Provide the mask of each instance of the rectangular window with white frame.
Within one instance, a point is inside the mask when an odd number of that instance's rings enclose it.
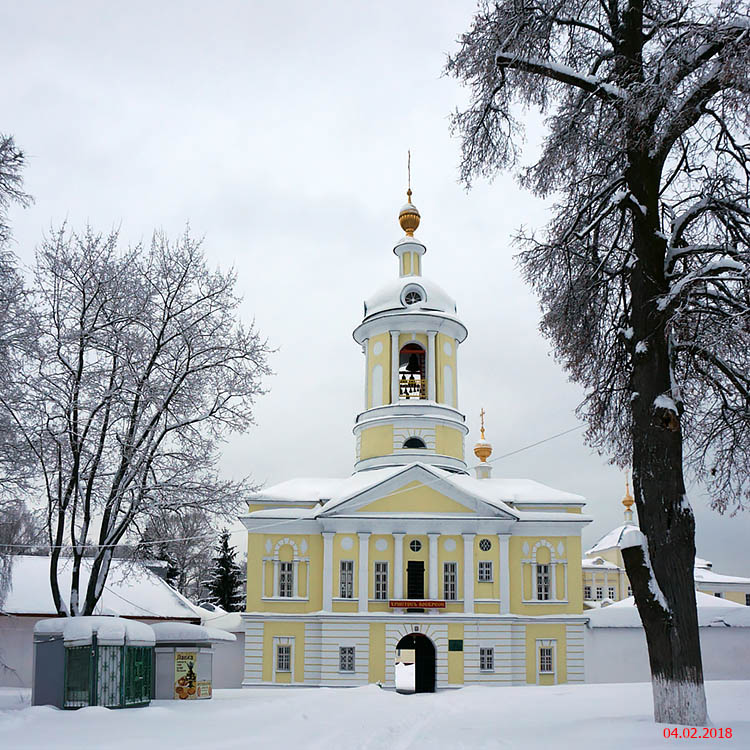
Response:
[[[444,562],[443,567],[443,580],[444,600],[449,601],[456,601],[458,597],[457,594],[457,562]]]
[[[590,585],[586,585],[585,587],[584,585],[584,599],[587,600],[591,600],[592,594],[592,588]]]
[[[539,674],[553,674],[554,672],[553,650],[552,646],[540,646],[539,651]]]
[[[339,672],[355,672],[355,647],[351,646],[339,647]]]
[[[478,582],[493,582],[493,565],[492,561],[484,560],[480,560],[478,563]]]
[[[293,562],[279,562],[279,596],[288,598],[293,596]]]
[[[354,560],[340,560],[340,597],[349,599],[353,598],[354,586]]]
[[[480,647],[479,651],[480,671],[483,672],[494,672],[494,648],[490,647]]]
[[[291,645],[277,645],[277,657],[276,672],[291,672]]]
[[[537,600],[549,600],[551,588],[550,585],[550,564],[537,564],[537,579],[536,584]]]
[[[597,587],[596,588],[596,600],[603,600],[603,588],[599,586]]]
[[[616,592],[615,587],[611,586],[609,587],[608,588],[608,597],[609,599],[614,601],[616,598]]]
[[[374,593],[375,591],[374,598],[377,600],[388,600],[388,562],[384,561],[376,561],[374,564]]]

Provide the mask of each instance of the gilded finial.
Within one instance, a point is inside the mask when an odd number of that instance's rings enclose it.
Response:
[[[407,204],[403,206],[399,214],[399,222],[406,235],[410,237],[414,237],[414,232],[418,227],[420,223],[420,213],[412,203],[410,153],[409,149],[407,163]]]
[[[626,493],[624,499],[623,497],[622,503],[625,507],[627,511],[630,511],[632,506],[634,503],[634,499],[631,493],[629,485],[629,481],[626,477]]]
[[[485,441],[485,424],[484,420],[485,414],[485,410],[482,408],[480,412],[480,420],[481,428],[480,426],[481,440],[475,445],[474,450],[475,455],[479,458],[482,463],[486,463],[488,458],[492,453],[492,447],[490,443]]]

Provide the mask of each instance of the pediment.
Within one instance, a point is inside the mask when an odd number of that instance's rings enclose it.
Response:
[[[423,464],[413,464],[384,481],[356,493],[328,510],[324,508],[318,516],[325,517],[360,514],[365,515],[431,516],[445,517],[472,516],[502,518],[512,518],[507,513],[455,485]]]

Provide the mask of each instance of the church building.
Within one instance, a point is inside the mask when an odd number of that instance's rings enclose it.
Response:
[[[351,477],[292,479],[257,492],[242,520],[248,531],[247,612],[242,614],[245,630],[244,686],[283,685],[352,686],[375,683],[394,687],[399,667],[414,664],[416,692],[474,684],[510,685],[582,682],[584,677],[581,531],[592,520],[583,514],[584,498],[525,479],[493,478],[490,445],[483,437],[473,450],[479,461],[470,473],[465,455],[466,419],[459,409],[458,360],[467,335],[453,299],[438,285],[421,274],[426,247],[414,234],[421,220],[409,192],[398,219],[404,235],[395,245],[399,275],[366,300],[363,318],[353,333],[364,354],[364,393],[362,410],[353,420],[357,456]]]

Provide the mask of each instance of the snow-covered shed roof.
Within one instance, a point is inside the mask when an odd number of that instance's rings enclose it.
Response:
[[[750,627],[750,608],[731,601],[700,592],[696,592],[698,619],[700,626],[725,625],[740,627]],[[642,626],[634,598],[631,596],[608,606],[599,608],[586,613],[589,618],[589,627],[638,627]]]
[[[597,542],[593,547],[586,551],[585,555],[590,555],[613,548],[619,547],[627,531],[634,530],[639,531],[638,527],[633,524],[623,524],[610,531]]]
[[[109,575],[102,595],[95,609],[95,614],[143,618],[195,620],[200,618],[189,601],[157,575],[140,563],[116,559],[112,561]],[[0,610],[8,614],[27,615],[56,615],[49,583],[49,558],[40,556],[18,555],[12,558],[9,590],[0,605]],[[60,559],[59,578],[62,595],[66,598],[70,592],[72,569],[72,559]],[[81,574],[81,587],[84,591],[88,583],[91,560],[83,559]]]
[[[34,627],[34,633],[37,640],[47,637],[62,637],[66,646],[78,646],[91,644],[95,633],[98,645],[116,645],[151,646],[155,645],[155,633],[150,625],[118,617],[100,616],[79,616],[77,617],[58,617],[39,620]]]
[[[436,311],[446,313],[454,317],[456,313],[456,303],[438,284],[423,276],[407,276],[388,282],[365,301],[365,317],[390,310],[402,310],[408,308],[402,301],[404,287],[417,285],[424,290],[424,297],[422,301],[408,306],[409,311]]]
[[[601,557],[597,557],[593,558],[582,558],[582,568],[589,569],[621,570],[618,566],[608,561]]]
[[[694,570],[694,577],[696,582],[705,583],[727,584],[746,585],[750,585],[750,578],[739,577],[719,574],[705,568],[700,568],[696,566]]]
[[[168,643],[201,643],[232,642],[236,640],[236,636],[224,630],[200,625],[181,622],[158,622],[151,626],[155,635],[157,644]]]

